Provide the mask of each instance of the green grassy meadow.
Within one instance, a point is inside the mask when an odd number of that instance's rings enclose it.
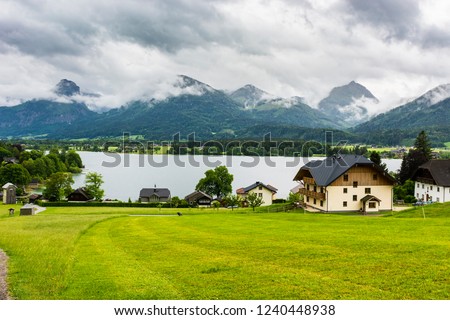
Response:
[[[183,217],[171,216],[177,209],[122,208],[50,208],[35,216],[7,216],[7,206],[0,205],[0,247],[10,256],[8,279],[11,295],[18,299],[450,299],[450,204],[425,206],[426,220],[421,208],[379,216],[312,214],[300,212],[284,213],[267,213],[263,208],[254,213],[249,208],[232,211],[226,209],[216,210],[181,209]],[[167,216],[138,216],[143,214],[167,214]]]

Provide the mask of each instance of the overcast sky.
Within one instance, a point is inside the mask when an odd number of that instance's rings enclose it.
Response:
[[[378,108],[394,107],[401,100],[415,97],[441,84],[450,83],[450,1],[444,0],[258,0],[239,1],[235,0],[162,0],[158,1],[142,0],[69,0],[0,0],[0,105],[12,105],[19,100],[47,96],[55,84],[62,78],[73,80],[85,91],[103,94],[101,105],[118,106],[133,98],[159,96],[169,89],[165,83],[178,74],[189,75],[218,89],[233,90],[249,83],[273,94],[285,97],[302,96],[313,106],[333,88],[354,80],[366,86],[381,102]]]

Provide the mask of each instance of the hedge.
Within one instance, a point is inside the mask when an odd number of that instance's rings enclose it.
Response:
[[[150,208],[158,208],[160,204],[162,208],[174,208],[170,203],[139,203],[117,202],[110,202],[112,203],[104,202],[50,202],[36,201],[37,205],[45,207],[127,207]],[[176,208],[187,208],[192,206],[186,205],[178,205]]]

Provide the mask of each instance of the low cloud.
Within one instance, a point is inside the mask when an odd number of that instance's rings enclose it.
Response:
[[[260,0],[186,1],[182,0],[148,1],[144,0],[95,2],[85,0],[44,2],[30,0],[25,1],[4,2],[0,4],[0,73],[5,76],[0,79],[0,105],[11,105],[28,99],[49,97],[55,84],[62,78],[73,80],[86,92],[101,93],[99,98],[83,97],[88,105],[98,109],[118,107],[136,99],[161,99],[179,92],[180,88],[173,86],[177,74],[185,74],[208,84],[217,89],[233,90],[250,83],[274,95],[282,97],[301,96],[313,107],[334,88],[354,80],[364,85],[378,97],[381,102],[373,110],[382,111],[397,105],[401,99],[415,97],[440,84],[449,82],[450,27],[446,22],[445,8],[437,1],[388,0],[372,1],[342,0],[326,1]]]

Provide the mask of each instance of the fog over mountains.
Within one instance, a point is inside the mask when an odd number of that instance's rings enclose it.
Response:
[[[394,129],[411,131],[427,128],[440,131],[446,129],[449,125],[450,85],[442,85],[426,93],[413,101],[371,118],[373,112],[370,108],[380,101],[364,86],[353,81],[346,85],[334,88],[330,92],[328,96],[321,100],[317,108],[310,107],[302,97],[281,98],[249,84],[229,93],[219,90],[188,76],[180,75],[170,86],[165,84],[167,93],[163,96],[138,98],[119,108],[105,110],[101,113],[90,104],[102,96],[98,94],[86,93],[73,81],[62,79],[54,88],[55,98],[31,100],[12,107],[0,107],[0,137],[92,138],[97,137],[118,137],[124,132],[143,135],[148,139],[168,139],[176,133],[186,136],[194,132],[201,139],[225,139],[257,137],[270,132],[274,138],[311,138],[327,129],[347,131],[352,139],[364,140],[364,133],[385,132]]]

